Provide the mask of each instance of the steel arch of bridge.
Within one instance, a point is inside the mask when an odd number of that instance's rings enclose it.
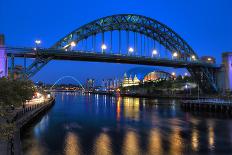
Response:
[[[139,33],[151,38],[155,40],[161,44],[171,52],[177,52],[185,59],[194,55],[197,59],[198,57],[194,51],[187,43],[186,41],[182,39],[179,35],[170,28],[164,24],[154,19],[140,15],[132,14],[117,14],[119,15],[114,15],[101,18],[80,27],[67,35],[56,43],[52,48],[64,49],[70,47],[72,42],[74,41],[77,43],[82,40],[99,33],[103,33],[108,31],[121,30],[131,31]]]
[[[52,90],[54,86],[58,84],[58,83],[64,79],[69,78],[73,80],[79,84],[82,88],[84,91],[85,89],[79,80],[73,76],[68,76],[70,75],[66,76],[63,76],[61,77],[56,81],[55,82],[50,88],[50,90]]]
[[[43,67],[51,60],[55,59],[76,60],[90,61],[111,62],[124,63],[137,64],[152,65],[159,64],[165,66],[170,66],[175,67],[175,65],[180,64],[184,65],[188,70],[191,74],[198,82],[207,91],[217,92],[218,90],[216,83],[216,75],[215,77],[216,68],[200,61],[197,55],[191,47],[175,32],[170,28],[163,24],[151,18],[139,15],[131,14],[118,14],[120,15],[115,15],[104,17],[89,23],[75,30],[67,35],[48,49],[39,49],[35,51],[29,51],[28,56],[32,55],[33,58],[36,58],[34,62],[26,69],[25,73],[27,77],[32,77]],[[145,35],[149,37],[158,42],[171,52],[177,52],[181,59],[179,60],[154,59],[150,58],[126,55],[117,54],[97,53],[98,52],[91,53],[87,51],[69,51],[72,42],[75,42],[76,44],[82,40],[86,39],[91,36],[109,31],[113,31],[115,30],[119,30],[131,31]],[[197,61],[190,61],[187,59],[194,55]],[[14,53],[10,56],[14,59]]]

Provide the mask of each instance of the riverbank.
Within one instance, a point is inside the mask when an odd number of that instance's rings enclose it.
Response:
[[[8,141],[1,141],[0,146],[0,154],[3,155],[8,155],[12,154],[16,155],[20,155],[22,154],[21,147],[21,142],[20,135],[21,131],[26,125],[30,123],[42,114],[52,107],[52,106],[55,102],[55,98],[51,97],[50,99],[45,100],[38,104],[38,103],[30,105],[28,105],[24,108],[21,108],[23,107],[14,110],[12,120],[14,120],[16,127],[11,143]]]

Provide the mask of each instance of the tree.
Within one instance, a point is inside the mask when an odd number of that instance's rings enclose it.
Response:
[[[15,108],[13,107],[18,107],[23,105],[26,101],[26,100],[30,100],[33,97],[35,90],[34,86],[32,82],[27,80],[11,80],[4,78],[0,78],[0,124],[1,122],[0,131],[0,138],[3,139],[8,139],[6,140],[12,139],[13,133],[15,128],[15,124],[13,121],[14,113],[11,111]]]

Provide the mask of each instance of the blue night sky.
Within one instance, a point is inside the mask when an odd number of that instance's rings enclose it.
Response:
[[[232,1],[230,0],[81,0],[68,0],[62,1],[58,0],[54,1],[50,0],[0,0],[0,33],[5,34],[6,42],[6,46],[34,46],[34,39],[42,39],[42,47],[50,47],[57,41],[68,33],[72,31],[80,26],[98,18],[114,14],[129,13],[141,14],[155,19],[169,26],[190,44],[199,56],[210,55],[216,57],[217,63],[221,63],[221,53],[225,51],[232,51]],[[94,78],[98,79],[114,77],[121,77],[125,71],[136,66],[134,65],[127,65],[85,62],[57,61],[52,61],[39,72],[33,79],[36,81],[40,80],[46,82],[51,83],[55,81],[60,77],[66,75],[71,75],[83,81],[87,78]]]

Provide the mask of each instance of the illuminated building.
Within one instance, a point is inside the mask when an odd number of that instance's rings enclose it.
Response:
[[[120,87],[120,80],[119,80],[115,78],[113,79],[103,79],[102,82],[102,90],[107,91],[113,91],[118,88]]]
[[[95,80],[93,79],[87,79],[86,82],[86,90],[89,91],[93,91],[95,84]]]
[[[123,87],[134,86],[141,84],[139,83],[153,82],[158,81],[162,79],[167,79],[172,78],[172,75],[166,72],[153,69],[149,68],[137,67],[139,68],[134,68],[125,73],[124,76],[122,84]]]
[[[124,77],[122,84],[123,87],[132,86],[139,85],[140,81],[137,77],[138,76],[134,75],[133,80],[131,74],[129,78],[128,78],[126,73],[125,72]]]

